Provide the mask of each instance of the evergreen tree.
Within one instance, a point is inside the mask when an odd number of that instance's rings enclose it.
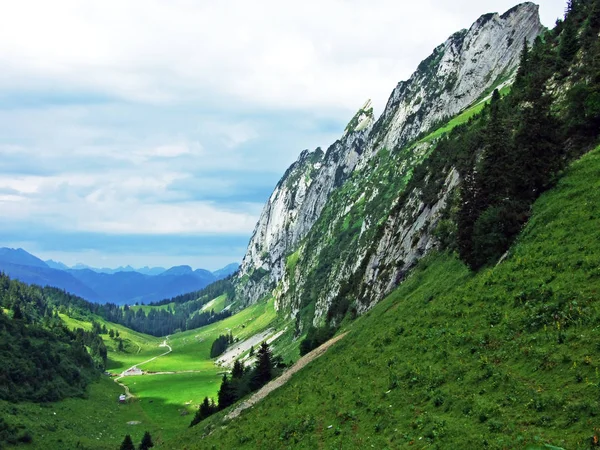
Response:
[[[559,54],[561,61],[564,65],[568,65],[573,59],[577,52],[579,48],[579,43],[577,35],[577,29],[575,24],[573,20],[567,20],[564,25],[561,35],[560,45],[559,50]]]
[[[244,366],[240,361],[236,359],[233,366],[232,371],[232,379],[241,379],[244,374]]]
[[[22,311],[18,304],[15,302],[12,307],[13,315],[13,319],[16,320],[23,320],[24,318]]]
[[[271,351],[269,345],[265,342],[263,342],[260,347],[257,353],[257,360],[255,368],[252,375],[251,386],[252,390],[257,390],[273,378],[273,367]]]
[[[191,423],[190,422],[190,427],[195,425],[206,418],[215,413],[218,409],[212,399],[211,399],[209,403],[209,398],[205,397],[203,401],[200,405]]]
[[[154,443],[152,441],[150,433],[146,431],[139,446],[139,450],[147,450],[153,447],[154,447]]]
[[[234,387],[229,380],[226,373],[224,374],[222,380],[221,386],[218,392],[218,406],[220,410],[224,409],[233,404],[236,400],[236,395]]]
[[[132,440],[130,435],[128,434],[127,434],[124,439],[120,447],[120,450],[135,450],[135,447]]]
[[[529,72],[529,47],[528,42],[526,38],[524,38],[522,51],[521,51],[519,67],[516,76],[514,84],[516,88],[517,87],[525,85],[528,72]]]

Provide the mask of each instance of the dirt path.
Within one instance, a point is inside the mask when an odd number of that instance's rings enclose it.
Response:
[[[253,406],[268,395],[273,391],[283,385],[290,380],[292,376],[308,364],[322,355],[333,345],[344,337],[348,333],[346,332],[329,340],[316,349],[307,354],[301,358],[289,369],[276,379],[270,382],[253,395],[247,400],[239,404],[237,407],[224,417],[224,420],[230,420],[236,418],[244,410]]]
[[[134,397],[130,392],[129,387],[119,381],[122,378],[128,376],[140,375],[143,373],[138,366],[148,363],[158,358],[166,355],[172,352],[171,346],[167,344],[168,336],[159,347],[167,347],[169,350],[166,352],[161,354],[142,362],[136,364],[127,369],[121,373],[118,377],[114,379],[114,382],[121,386],[125,390],[125,394],[128,399]]]

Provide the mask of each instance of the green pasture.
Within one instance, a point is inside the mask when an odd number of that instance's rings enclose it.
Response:
[[[216,314],[222,312],[226,305],[227,295],[228,294],[224,294],[212,300],[206,304],[202,307],[201,311],[209,311],[213,310]]]
[[[132,394],[136,396],[135,402],[139,403],[141,408],[150,421],[161,424],[161,434],[166,437],[175,435],[188,426],[195,412],[205,396],[216,399],[216,395],[220,387],[221,377],[216,368],[200,373],[188,373],[161,375],[143,375],[122,378],[120,381],[128,386]]]
[[[102,376],[98,381],[90,385],[87,398],[72,398],[54,403],[40,404],[24,402],[16,404],[0,400],[0,416],[9,424],[14,422],[22,424],[32,436],[32,443],[22,448],[35,449],[68,449],[81,448],[99,450],[116,450],[126,434],[131,434],[134,442],[139,443],[145,431],[149,431],[157,443],[162,441],[161,422],[151,420],[142,407],[142,403],[134,401],[126,404],[119,404],[118,397],[123,390],[108,377]],[[131,421],[140,421],[139,425],[127,425]]]
[[[267,328],[272,324],[276,317],[276,313],[274,309],[274,299],[258,303],[226,319],[198,329],[185,331],[168,337],[168,344],[174,349],[171,353],[155,360],[143,366],[144,370],[157,372],[164,371],[203,370],[212,371],[217,370],[209,356],[213,341],[221,334],[233,333],[234,337],[242,341]]]

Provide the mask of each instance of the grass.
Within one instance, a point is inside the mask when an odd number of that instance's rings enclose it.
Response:
[[[420,142],[429,142],[434,140],[440,137],[445,134],[449,133],[452,129],[469,121],[473,117],[481,112],[489,101],[483,101],[467,109],[452,119],[443,126],[437,129],[419,141]]]
[[[481,112],[487,104],[491,101],[491,97],[489,97],[476,104],[471,106],[461,113],[453,118],[444,125],[423,138],[418,142],[421,143],[430,142],[448,133],[458,126],[468,122],[472,118]],[[510,85],[502,87],[499,92],[502,97],[506,95],[511,91],[511,86]]]
[[[135,444],[139,443],[144,432],[148,429],[156,443],[172,439],[189,425],[193,414],[204,397],[216,397],[223,369],[217,367],[209,357],[210,347],[218,335],[231,332],[241,340],[245,339],[269,327],[280,327],[284,323],[276,319],[274,299],[256,304],[224,320],[199,329],[173,334],[168,341],[174,352],[139,367],[145,370],[156,371],[196,371],[185,373],[126,377],[119,380],[129,387],[136,398],[126,405],[120,405],[117,400],[123,389],[107,377],[103,376],[89,388],[88,399],[68,399],[61,402],[45,405],[30,403],[11,404],[7,402],[0,402],[0,415],[10,424],[20,424],[22,432],[27,431],[33,436],[32,448],[74,448],[78,445],[90,449],[113,449],[118,447],[125,434],[131,434]],[[106,335],[102,335],[109,350],[109,371],[116,373],[165,352],[167,348],[158,346],[165,339],[146,335],[106,321],[99,317],[93,319],[110,329],[118,330],[127,352],[117,352],[117,341]],[[65,315],[60,316],[69,328],[92,329],[91,322],[75,319]],[[287,335],[280,340],[286,342],[286,354],[291,355],[295,344]],[[225,299],[220,297],[214,300],[216,309],[224,306]],[[141,425],[126,425],[130,421],[140,421]]]
[[[107,377],[103,377],[89,387],[88,399],[73,398],[50,404],[22,403],[14,404],[0,400],[0,416],[9,423],[18,423],[30,432],[34,440],[25,448],[34,449],[70,449],[79,447],[90,449],[117,449],[125,434],[131,434],[135,444],[139,443],[145,431],[149,431],[157,442],[162,440],[161,423],[151,420],[142,408],[142,403],[134,402],[127,404],[119,404],[117,398],[123,389]],[[127,425],[131,421],[141,421],[140,425]]]
[[[223,310],[226,306],[227,294],[224,294],[212,300],[202,307],[201,311],[209,311],[213,310],[215,314],[216,313],[219,313],[223,311]]]
[[[165,348],[158,347],[164,339],[137,332],[115,323],[109,322],[98,316],[93,318],[101,325],[105,325],[108,329],[112,329],[119,332],[119,336],[123,341],[125,352],[118,352],[118,341],[106,335],[102,335],[104,341],[108,351],[108,357],[107,370],[115,373],[119,373],[137,363],[159,355],[165,352]],[[84,321],[72,318],[64,314],[60,314],[61,318],[69,328],[73,329],[78,328],[82,328],[86,330],[91,330],[92,326],[91,321]]]
[[[146,417],[153,423],[160,423],[160,436],[164,439],[173,438],[184,429],[188,427],[193,415],[205,396],[214,398],[220,386],[221,378],[216,370],[208,370],[202,373],[187,373],[163,375],[146,375],[127,377],[119,380],[129,386],[132,393],[136,396],[136,400]]]
[[[505,262],[473,274],[454,255],[438,254],[424,259],[408,280],[367,314],[346,326],[347,336],[324,355],[294,376],[290,382],[222,428],[223,413],[217,414],[165,444],[164,448],[381,448],[489,448],[589,448],[590,437],[598,433],[600,374],[600,264],[600,147],[573,164],[556,188],[544,194],[535,204],[532,217]]]

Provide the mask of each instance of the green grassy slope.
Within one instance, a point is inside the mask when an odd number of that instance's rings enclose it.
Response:
[[[121,378],[120,381],[128,386],[135,398],[122,406],[117,400],[124,389],[105,376],[91,386],[86,399],[76,398],[45,405],[26,403],[13,404],[0,401],[0,416],[10,428],[18,424],[23,432],[27,430],[33,438],[32,448],[75,448],[79,443],[84,449],[113,449],[118,447],[125,434],[131,434],[135,443],[139,442],[144,432],[149,430],[156,444],[173,438],[187,428],[198,405],[205,396],[216,398],[223,370],[215,365],[209,354],[212,343],[219,335],[232,332],[235,337],[244,340],[269,327],[280,329],[286,325],[281,319],[277,319],[273,299],[254,305],[224,320],[199,329],[191,330],[169,336],[168,342],[173,352],[139,367],[144,370],[155,372],[179,372],[161,375],[145,375]],[[132,366],[164,353],[168,348],[159,346],[165,339],[139,333],[92,315],[88,321],[77,319],[61,314],[61,318],[69,328],[92,329],[91,319],[110,329],[118,330],[125,347],[125,352],[117,352],[118,341],[102,334],[108,350],[108,370],[116,374]],[[279,340],[284,342],[286,352],[297,352],[297,346],[287,334]],[[217,307],[225,300],[220,298],[215,299]],[[136,425],[128,425],[130,421],[142,422]]]
[[[93,316],[95,321],[102,325],[119,332],[119,336],[123,341],[125,352],[117,352],[118,341],[109,337],[109,335],[101,335],[108,350],[107,370],[114,373],[119,373],[137,363],[161,354],[165,352],[165,349],[159,346],[163,339],[134,331],[124,326],[107,321],[99,316]],[[61,318],[70,329],[82,328],[85,330],[92,330],[92,325],[90,321],[76,319],[64,314],[60,314]]]
[[[190,330],[170,336],[168,342],[173,352],[139,367],[143,370],[153,372],[183,372],[174,374],[130,376],[119,380],[128,386],[141,403],[145,413],[153,421],[159,422],[164,426],[160,436],[166,438],[175,436],[180,433],[189,425],[192,416],[199,404],[205,396],[216,398],[220,385],[223,369],[216,366],[210,356],[210,349],[213,342],[220,334],[233,333],[234,337],[243,340],[273,325],[276,315],[272,299],[266,302],[260,302],[224,320],[199,329]],[[164,346],[159,352],[164,353]]]
[[[123,390],[110,379],[103,376],[100,380],[90,385],[87,399],[73,398],[54,403],[36,403],[24,402],[16,404],[0,401],[0,416],[9,424],[15,423],[25,427],[31,434],[33,438],[32,442],[26,446],[19,446],[19,448],[36,449],[72,449],[76,448],[113,450],[118,447],[125,434],[131,434],[134,442],[139,443],[146,429],[154,436],[159,437],[163,426],[160,422],[152,422],[145,413],[141,403],[135,402],[123,405],[116,400]],[[142,421],[137,425],[127,425],[131,421]]]
[[[548,443],[569,449],[589,448],[590,437],[598,433],[600,370],[600,147],[571,166],[557,187],[543,195],[535,204],[533,215],[507,259],[495,267],[472,274],[456,257],[438,254],[423,260],[410,278],[371,311],[346,327],[349,334],[319,359],[293,377],[289,383],[221,429],[222,413],[208,419],[162,448],[495,448],[520,448]]]

